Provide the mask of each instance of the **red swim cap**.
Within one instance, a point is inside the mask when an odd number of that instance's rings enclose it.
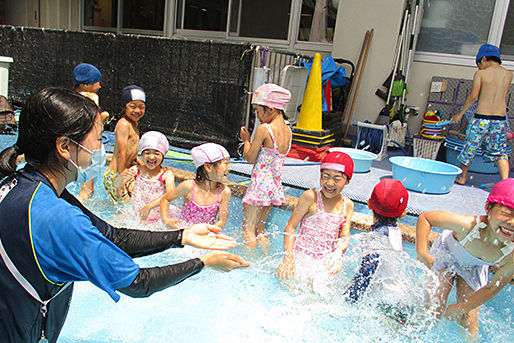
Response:
[[[323,159],[321,163],[320,169],[329,169],[338,171],[342,172],[347,175],[349,181],[352,178],[354,166],[354,162],[348,154],[341,152],[337,151],[333,151],[328,153]]]
[[[375,186],[371,195],[369,203],[374,212],[383,216],[391,218],[398,217],[403,213],[407,206],[409,195],[401,181],[394,179],[383,179]]]

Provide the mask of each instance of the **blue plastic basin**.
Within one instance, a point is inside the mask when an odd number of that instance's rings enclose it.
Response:
[[[483,151],[479,148],[477,151],[477,153],[469,166],[469,171],[474,172],[488,174],[496,174],[499,172],[496,163],[491,163],[485,160],[483,155]],[[446,152],[445,158],[446,162],[457,166],[461,164],[460,163],[457,158],[464,146],[463,142],[447,137],[445,142]]]
[[[389,159],[392,165],[393,178],[401,181],[407,189],[414,191],[430,194],[443,194],[448,193],[456,178],[463,170],[451,164],[433,160],[414,157],[402,156],[396,156]]]
[[[334,147],[328,150],[331,152],[336,151],[343,152],[349,155],[352,159],[354,163],[354,173],[365,173],[370,171],[371,166],[372,162],[376,159],[377,155],[373,153],[367,151],[356,149],[350,148]]]

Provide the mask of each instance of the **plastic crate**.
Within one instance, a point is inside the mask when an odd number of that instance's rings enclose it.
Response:
[[[413,147],[414,157],[418,157],[428,159],[435,160],[442,142],[441,140],[435,140],[427,139],[419,137],[413,137],[414,141]]]

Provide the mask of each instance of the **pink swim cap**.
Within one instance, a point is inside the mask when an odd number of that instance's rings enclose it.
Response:
[[[275,84],[271,83],[267,83],[262,85],[255,90],[252,99],[252,104],[255,104],[275,108],[279,110],[285,110],[286,105],[290,101],[291,97],[290,91]]]
[[[214,143],[204,143],[204,144],[194,147],[191,151],[193,162],[196,168],[200,167],[206,163],[214,163],[230,156],[227,150],[222,146],[218,144]]]
[[[159,132],[155,131],[150,131],[143,134],[139,142],[139,148],[141,153],[147,149],[152,149],[156,150],[160,152],[165,156],[169,149],[169,143],[165,135]]]
[[[509,207],[514,208],[514,178],[508,178],[497,183],[492,189],[487,199],[488,202],[494,203],[498,203]]]

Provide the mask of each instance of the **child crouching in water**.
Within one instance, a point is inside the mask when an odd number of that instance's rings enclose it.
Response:
[[[393,179],[383,179],[375,186],[367,203],[373,214],[373,223],[371,227],[371,232],[362,234],[366,237],[361,243],[361,247],[364,254],[359,270],[344,293],[346,300],[352,303],[358,302],[365,294],[369,294],[379,301],[376,305],[388,316],[402,324],[407,323],[416,305],[423,301],[424,294],[422,293],[417,296],[406,282],[398,274],[398,266],[390,259],[392,255],[385,255],[387,251],[402,252],[402,231],[397,225],[397,220],[406,215],[409,195],[406,189],[400,181]],[[401,261],[404,257],[399,256],[395,262]]]
[[[265,230],[265,224],[273,206],[279,206],[285,203],[285,198],[280,178],[285,159],[291,145],[292,134],[290,129],[286,124],[284,110],[291,97],[291,93],[288,90],[274,84],[269,83],[263,85],[256,89],[252,98],[252,107],[262,124],[257,127],[253,141],[250,142],[250,133],[246,127],[241,127],[240,136],[244,144],[244,156],[247,162],[254,163],[250,184],[243,199],[243,239],[248,247],[255,248],[258,242],[262,250],[267,253],[270,243]]]
[[[229,153],[223,146],[213,143],[205,143],[192,149],[191,154],[195,165],[197,169],[195,180],[186,180],[179,184],[176,189],[166,193],[161,199],[160,204],[162,220],[167,227],[171,229],[180,229],[183,225],[182,221],[188,226],[193,224],[202,223],[214,224],[222,229],[226,223],[228,215],[228,209],[231,196],[231,189],[223,184],[228,181],[227,176],[230,170],[229,163]],[[183,197],[183,205],[179,220],[168,216],[169,203],[174,200]]]
[[[324,263],[330,274],[335,274],[340,270],[342,263],[342,257],[348,246],[347,238],[350,233],[350,226],[354,205],[352,201],[340,193],[349,182],[353,174],[353,161],[349,155],[341,152],[329,152],[322,161],[320,168],[320,189],[316,190],[312,189],[305,191],[301,196],[285,228],[284,241],[284,258],[278,270],[278,276],[281,280],[288,279],[297,272],[297,263],[301,266],[302,272],[309,272],[315,264],[317,266]],[[299,223],[300,225],[298,234],[294,234]]]
[[[425,212],[419,216],[417,224],[416,244],[417,258],[427,266],[438,273],[440,284],[436,294],[437,314],[439,318],[445,312],[445,318],[456,321],[462,326],[474,337],[478,337],[478,307],[492,298],[514,278],[514,179],[510,178],[497,183],[490,192],[485,206],[486,214],[481,216],[465,215],[441,211]],[[445,229],[432,246],[429,254],[428,250],[428,238],[432,226]],[[457,288],[457,303],[449,305],[445,311],[448,295],[455,281]],[[488,283],[488,267],[499,264],[499,268]]]
[[[175,181],[173,173],[168,169],[162,166],[163,159],[169,149],[169,143],[165,135],[156,131],[150,131],[142,135],[139,144],[139,148],[143,165],[136,165],[125,170],[117,180],[118,189],[131,180],[135,179],[134,189],[130,201],[131,206],[135,212],[139,214],[142,222],[149,223],[153,223],[157,221],[161,218],[159,206],[161,198],[168,192],[172,192],[175,188]]]

